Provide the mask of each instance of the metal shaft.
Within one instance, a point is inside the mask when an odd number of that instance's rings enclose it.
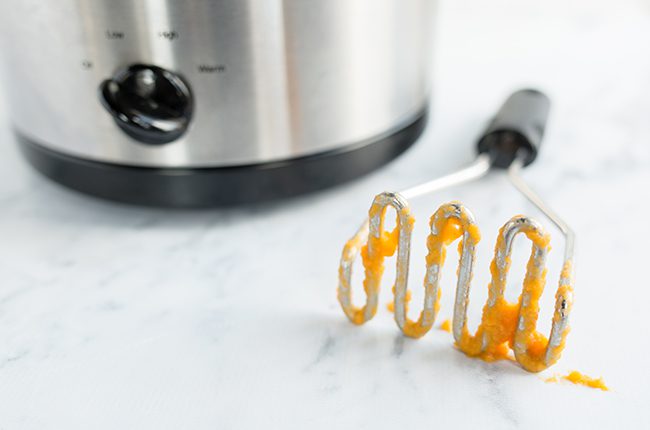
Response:
[[[562,218],[561,218],[527,185],[520,175],[523,162],[522,158],[518,156],[512,163],[508,169],[508,177],[512,184],[551,221],[555,224],[565,237],[565,246],[564,259],[568,260],[573,257],[574,249],[575,235],[573,231]]]
[[[485,175],[490,169],[490,157],[486,154],[480,154],[473,163],[468,166],[453,173],[407,189],[398,193],[405,198],[409,199],[447,188],[456,185],[462,184],[481,177]]]

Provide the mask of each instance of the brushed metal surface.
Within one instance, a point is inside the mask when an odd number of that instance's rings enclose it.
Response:
[[[394,131],[413,120],[426,104],[429,90],[429,61],[434,0],[78,0],[4,0],[0,6],[2,72],[10,107],[10,116],[18,132],[55,150],[95,160],[131,165],[173,167],[212,167],[257,163],[323,152]],[[195,116],[187,133],[179,140],[160,146],[149,146],[126,137],[99,103],[97,86],[117,70],[132,63],[155,64],[180,74],[190,85],[195,96]]]

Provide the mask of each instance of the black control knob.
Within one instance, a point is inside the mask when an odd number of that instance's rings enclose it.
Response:
[[[103,82],[100,87],[100,98],[103,105],[113,117],[118,126],[131,137],[141,142],[151,144],[164,144],[175,140],[184,134],[190,123],[193,111],[193,104],[192,95],[188,85],[177,75],[169,71],[156,66],[136,64],[128,67],[118,72],[114,77]]]

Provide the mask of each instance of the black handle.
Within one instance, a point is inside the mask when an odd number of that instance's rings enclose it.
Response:
[[[520,150],[524,152],[524,167],[535,161],[542,139],[550,108],[550,99],[543,93],[534,89],[523,89],[515,92],[508,97],[478,142],[478,152],[490,154],[492,166],[500,168],[508,168],[515,158]]]

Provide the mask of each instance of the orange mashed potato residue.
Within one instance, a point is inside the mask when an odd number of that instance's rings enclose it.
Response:
[[[386,303],[386,307],[389,312],[394,312],[394,301],[393,301]],[[412,295],[410,290],[407,290],[406,293],[405,300],[407,304],[407,306],[411,299],[411,297]],[[393,288],[393,294],[394,292],[394,286]]]
[[[600,389],[604,391],[609,391],[609,389],[606,385],[602,377],[598,378],[593,378],[574,370],[568,374],[563,376],[558,377],[557,375],[552,377],[545,380],[545,382],[550,382],[557,383],[560,379],[568,381],[574,384],[582,385],[591,388]]]
[[[487,361],[504,360],[513,360],[513,352],[524,369],[533,372],[541,371],[557,361],[564,347],[569,328],[565,328],[561,334],[560,344],[550,345],[547,337],[536,329],[539,310],[539,301],[545,286],[547,270],[536,263],[532,253],[528,263],[522,294],[516,303],[507,302],[504,296],[506,276],[510,267],[510,258],[505,256],[505,264],[498,265],[496,256],[504,247],[503,226],[495,246],[495,257],[490,267],[492,279],[488,287],[495,300],[484,305],[480,326],[473,335],[464,327],[456,346],[467,355]],[[429,252],[426,258],[427,267],[434,265],[442,267],[446,258],[446,248],[460,238],[458,251],[462,250],[464,240],[469,240],[476,244],[480,241],[480,230],[466,218],[444,217],[435,218],[435,214],[431,219],[431,226],[439,233],[429,235],[427,242]],[[381,231],[379,237],[370,236],[360,252],[365,273],[363,284],[367,296],[378,294],[384,267],[384,259],[394,255],[398,247],[401,224],[398,217],[398,225],[391,231]],[[548,252],[550,248],[550,235],[528,227],[520,231],[531,241],[535,248]],[[406,336],[418,338],[425,334],[430,328],[407,319],[403,331]],[[362,324],[375,315],[376,307],[366,312],[365,308],[355,309],[351,321],[356,324]],[[408,231],[412,231],[414,220],[407,207],[400,210]],[[369,215],[370,219],[381,212],[382,224],[385,208],[372,205]],[[556,296],[570,294],[572,287],[570,283],[559,287]],[[565,378],[575,383],[596,384],[581,380],[571,373]],[[561,275],[570,279],[571,262],[567,261]],[[451,331],[451,325],[449,319],[440,326],[442,330]],[[345,247],[353,246],[360,238],[353,238]],[[394,302],[387,305],[389,311],[394,312]],[[410,290],[406,291],[406,302],[410,301]],[[436,300],[434,316],[437,312],[440,301]],[[440,287],[436,293],[439,299],[441,291]]]

